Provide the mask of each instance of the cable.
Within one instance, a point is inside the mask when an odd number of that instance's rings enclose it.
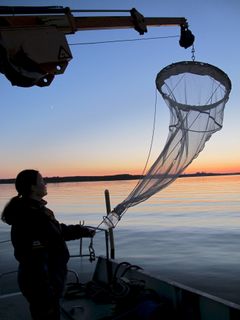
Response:
[[[170,38],[175,38],[180,36],[177,35],[174,35],[172,36],[153,37],[149,38],[136,39],[138,38],[130,39],[124,39],[108,40],[104,41],[88,42],[84,42],[72,43],[68,44],[71,46],[84,45],[89,45],[104,44],[113,43],[128,42],[139,41],[154,40]]]

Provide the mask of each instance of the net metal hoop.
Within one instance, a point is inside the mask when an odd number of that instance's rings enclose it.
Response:
[[[228,100],[231,89],[231,82],[228,76],[220,69],[210,64],[196,61],[183,61],[174,63],[166,67],[159,72],[156,78],[156,85],[163,98],[171,103],[176,107],[182,110],[208,110],[214,108],[221,103]],[[172,76],[184,74],[189,73],[201,76],[209,76],[220,84],[225,88],[225,94],[222,99],[218,100],[218,101],[211,104],[205,105],[188,105],[179,103],[175,100],[173,100],[161,89],[164,85],[166,80]]]

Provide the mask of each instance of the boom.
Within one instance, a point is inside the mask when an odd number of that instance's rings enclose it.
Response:
[[[80,31],[89,30],[120,29],[133,28],[141,35],[147,32],[147,26],[179,26],[181,29],[180,45],[185,48],[191,46],[194,41],[194,37],[188,27],[187,20],[182,17],[171,18],[165,17],[149,17],[145,18],[134,8],[130,10],[115,10],[114,12],[129,12],[130,16],[72,16],[76,12],[104,12],[101,10],[71,10],[70,8],[56,7],[10,7],[0,6],[0,72],[4,74],[10,81],[14,85],[22,87],[29,87],[36,85],[41,87],[50,85],[56,74],[63,74],[72,56],[66,37],[66,35]]]

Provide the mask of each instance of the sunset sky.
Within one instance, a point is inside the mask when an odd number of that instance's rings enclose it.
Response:
[[[102,31],[83,31],[67,37],[73,56],[64,74],[56,76],[51,85],[43,88],[36,87],[28,88],[13,87],[4,75],[0,74],[1,97],[0,110],[1,123],[0,128],[1,155],[0,162],[0,178],[13,178],[21,169],[30,168],[38,169],[44,176],[102,175],[125,173],[141,174],[147,158],[151,140],[155,99],[155,79],[158,72],[167,65],[178,61],[191,60],[191,48],[185,50],[178,45],[178,37],[167,36],[179,36],[180,31],[179,27],[149,27],[146,35],[140,37],[134,29]],[[195,53],[196,61],[202,61],[216,66],[224,71],[232,81],[232,90],[229,101],[226,106],[223,129],[213,135],[198,158],[188,167],[186,174],[199,171],[212,172],[240,172],[240,38],[239,34],[240,8],[240,0],[204,0],[200,1],[184,0],[175,0],[161,1],[155,0],[89,1],[85,0],[67,1],[23,1],[1,0],[0,5],[51,5],[68,6],[74,9],[130,9],[134,7],[146,17],[184,17],[188,19],[189,27],[195,36]],[[169,121],[169,111],[163,99],[158,94],[156,131],[151,161],[162,151],[167,137]],[[158,40],[139,41],[99,44],[72,45],[78,43],[147,38],[151,37],[166,37]]]

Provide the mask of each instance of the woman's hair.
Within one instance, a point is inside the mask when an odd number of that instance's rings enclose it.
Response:
[[[31,169],[27,169],[22,171],[17,175],[15,182],[15,187],[18,193],[18,196],[27,196],[30,194],[32,185],[36,185],[37,183],[37,179],[39,172],[35,170]]]
[[[1,217],[2,221],[8,223],[8,224],[12,224],[16,214],[14,208],[17,207],[20,200],[20,197],[28,197],[30,194],[32,185],[36,185],[37,183],[37,179],[39,172],[35,170],[31,169],[27,169],[22,171],[17,175],[15,182],[15,187],[18,193],[18,195],[14,197],[8,202],[3,211],[1,215]]]

